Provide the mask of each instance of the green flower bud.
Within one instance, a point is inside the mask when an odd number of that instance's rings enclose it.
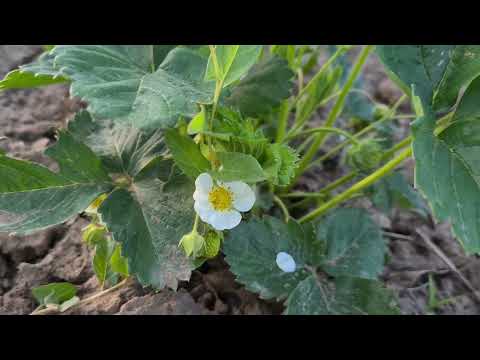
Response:
[[[205,239],[205,246],[201,256],[207,258],[211,258],[215,257],[219,253],[221,244],[223,240],[223,235],[222,233],[218,233],[214,231],[210,231],[206,234]]]
[[[106,227],[91,223],[82,230],[82,237],[86,244],[90,246],[94,246],[104,239],[107,233],[107,231]]]
[[[374,120],[376,121],[381,119],[390,114],[391,110],[387,105],[381,104],[377,104],[374,109]]]
[[[204,237],[199,234],[195,231],[192,231],[191,233],[184,235],[180,241],[179,246],[181,246],[185,252],[186,256],[191,257],[189,256],[198,257],[201,252],[205,246],[205,241]]]
[[[347,152],[346,159],[347,164],[352,168],[356,170],[363,171],[369,171],[373,169],[379,165],[382,159],[383,155],[383,149],[379,142],[375,140],[364,140],[350,147]]]

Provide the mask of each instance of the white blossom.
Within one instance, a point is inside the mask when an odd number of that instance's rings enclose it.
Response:
[[[195,202],[194,207],[201,220],[211,225],[217,230],[227,230],[236,227],[241,221],[242,217],[240,213],[249,211],[253,206],[255,202],[255,194],[249,185],[241,181],[225,182],[214,181],[208,173],[201,173],[195,181],[196,189],[193,195]]]

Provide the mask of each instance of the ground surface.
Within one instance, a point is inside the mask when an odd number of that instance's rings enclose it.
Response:
[[[390,219],[370,209],[384,229],[397,235],[389,239],[389,260],[382,277],[388,286],[395,289],[403,314],[424,314],[431,310],[427,307],[428,278],[431,274],[442,299],[455,297],[455,301],[435,311],[439,314],[480,314],[480,303],[473,289],[480,289],[480,260],[474,256],[467,257],[456,240],[451,236],[448,224],[433,224],[410,213],[398,212]],[[67,281],[79,286],[79,296],[83,299],[101,290],[91,267],[91,253],[81,241],[80,230],[86,224],[86,220],[79,217],[64,225],[26,237],[10,237],[0,233],[0,314],[29,314],[37,307],[31,295],[32,287],[52,282]],[[134,281],[130,281],[121,289],[66,312],[77,314],[280,314],[283,309],[282,304],[265,302],[239,285],[223,260],[219,258],[209,262],[193,274],[190,282],[182,284],[179,292],[164,290],[156,293],[143,288]],[[42,163],[54,169],[55,165],[42,155],[43,150],[55,141],[55,128],[64,126],[67,119],[83,105],[69,98],[67,85],[56,85],[51,87],[29,90],[17,90],[0,93],[0,138],[5,135],[8,139],[0,142],[0,149],[7,151],[9,155]],[[368,89],[379,102],[392,103],[399,97],[399,93],[386,77],[376,59],[372,59],[367,65],[365,72]],[[31,61],[41,50],[39,46],[19,46],[5,45],[0,47],[0,77],[21,64]],[[341,174],[341,169],[324,170],[314,169],[303,181],[302,187],[312,190],[320,188],[324,182]],[[411,175],[412,161],[405,170]],[[442,256],[452,263],[447,265]],[[362,204],[369,207],[368,201]]]

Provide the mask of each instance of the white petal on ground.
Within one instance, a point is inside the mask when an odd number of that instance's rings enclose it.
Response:
[[[279,252],[276,258],[276,262],[279,268],[283,271],[287,273],[290,273],[295,271],[296,269],[296,265],[295,261],[292,256],[285,252]]]
[[[253,206],[255,202],[255,194],[251,187],[245,183],[240,181],[235,181],[233,182],[229,182],[224,184],[233,192],[233,204],[234,208],[241,212],[245,212],[250,210]]]
[[[227,230],[232,229],[240,223],[242,218],[240,212],[233,210],[228,211],[220,212],[213,211],[209,217],[209,218],[206,222],[213,226],[217,230]]]
[[[211,189],[213,186],[213,180],[209,174],[207,173],[203,173],[199,175],[195,181],[196,190],[205,193],[209,194],[208,193]]]

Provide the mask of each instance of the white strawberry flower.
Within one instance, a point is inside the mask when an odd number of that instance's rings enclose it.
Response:
[[[217,230],[227,230],[236,227],[241,221],[242,217],[240,212],[247,212],[252,208],[255,202],[255,194],[251,187],[242,181],[224,182],[214,181],[208,173],[202,173],[197,178],[195,182],[196,188],[193,197],[195,201],[194,208],[202,221],[211,225]]]

